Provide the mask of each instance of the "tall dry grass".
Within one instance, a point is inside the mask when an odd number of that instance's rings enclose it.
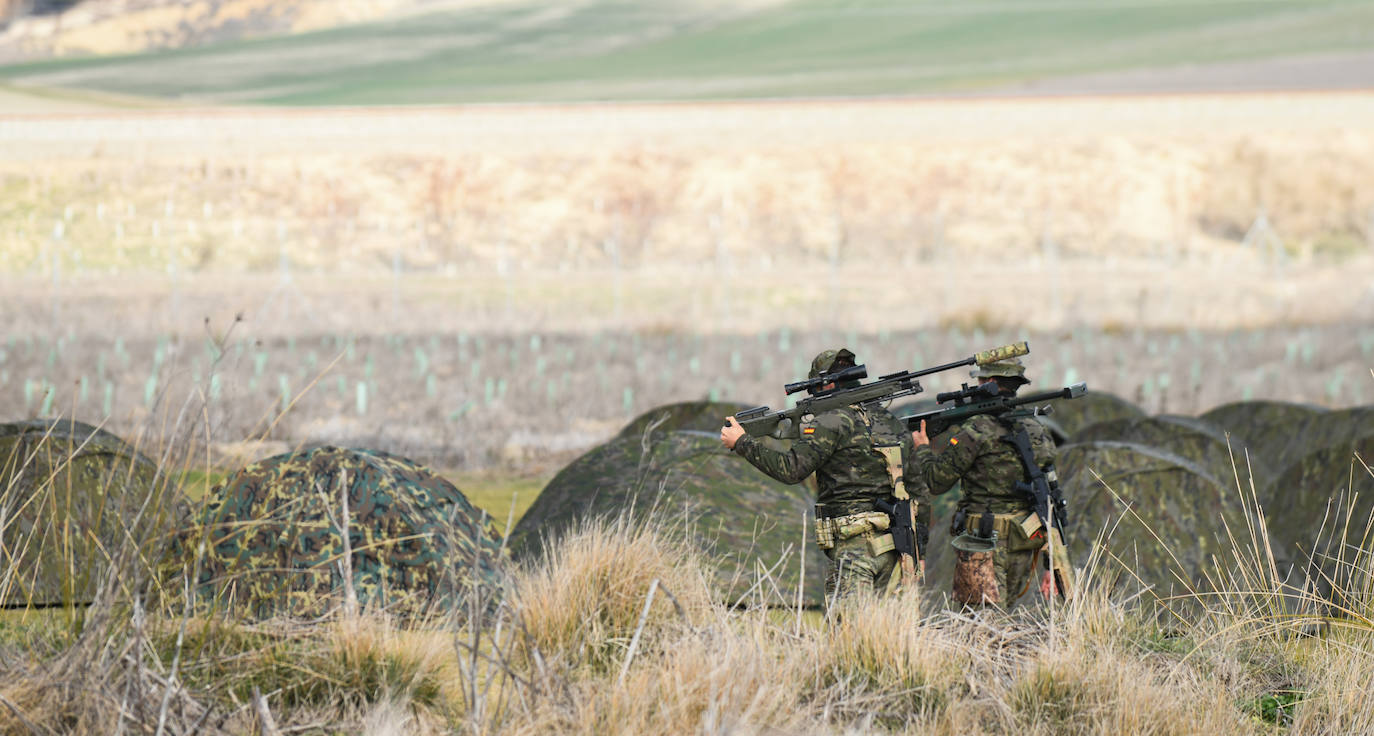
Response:
[[[1108,559],[1088,559],[1080,593],[1069,605],[1024,607],[1008,612],[950,610],[940,590],[848,605],[828,620],[811,611],[727,605],[712,593],[711,561],[686,544],[681,530],[661,523],[591,522],[549,543],[543,558],[516,570],[505,590],[483,590],[452,616],[405,622],[375,610],[317,621],[246,621],[146,595],[154,582],[110,575],[79,631],[33,621],[0,625],[0,729],[7,733],[285,733],[314,730],[370,733],[571,734],[709,733],[1338,734],[1374,731],[1374,710],[1365,694],[1374,683],[1374,621],[1369,593],[1374,570],[1362,530],[1343,524],[1320,531],[1332,556],[1315,558],[1292,577],[1271,561],[1263,519],[1250,496],[1247,528],[1229,530],[1233,554],[1207,589],[1186,597],[1112,594]]]

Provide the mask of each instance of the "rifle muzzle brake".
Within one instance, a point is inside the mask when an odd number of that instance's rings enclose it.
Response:
[[[974,354],[974,362],[980,366],[1027,355],[1030,351],[1026,340]]]

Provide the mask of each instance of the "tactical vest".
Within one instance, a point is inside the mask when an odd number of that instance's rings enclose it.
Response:
[[[879,412],[851,405],[842,410],[850,413],[856,424],[853,432],[817,472],[819,487],[817,516],[835,517],[872,510],[876,501],[893,495],[901,487],[901,437]]]
[[[872,411],[862,406],[851,406],[858,420],[859,430],[851,440],[853,447],[880,464],[886,481],[883,495],[902,500],[909,500],[909,495],[904,480],[901,436],[895,423],[874,416]],[[818,504],[816,510],[816,524],[817,542],[822,549],[830,549],[836,542],[862,535],[869,541],[870,553],[874,556],[893,549],[892,535],[883,533],[888,530],[890,521],[888,515],[875,509],[839,508]]]
[[[881,457],[891,483],[891,495],[898,500],[908,500],[909,496],[905,487],[904,478],[901,436],[895,433],[889,423],[882,423],[876,428],[869,410],[862,407],[855,407],[862,423],[868,430],[867,440],[873,452]]]

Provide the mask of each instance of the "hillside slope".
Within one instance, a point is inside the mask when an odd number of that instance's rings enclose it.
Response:
[[[428,8],[460,6],[452,0],[317,0],[0,0],[0,61],[12,62],[60,57],[136,53],[199,46],[221,42],[303,32],[368,21]],[[503,0],[466,0],[461,6],[499,2]]]
[[[894,95],[1012,88],[1049,78],[1127,70],[1294,58],[1314,53],[1358,55],[1374,49],[1374,4],[1349,0],[1238,0],[1220,3],[1175,0],[1041,0],[1013,3],[980,0],[953,5],[937,0],[855,2],[850,0],[727,3],[714,0],[581,0],[553,5],[532,0],[495,3],[424,6],[409,14],[311,33],[116,58],[53,61],[0,68],[0,77],[27,84],[85,88],[213,103],[326,104],[375,104]],[[1283,83],[1283,87],[1328,87],[1329,66],[1309,65],[1308,77]],[[1248,88],[1272,86],[1261,66]],[[1365,86],[1359,79],[1336,86]]]

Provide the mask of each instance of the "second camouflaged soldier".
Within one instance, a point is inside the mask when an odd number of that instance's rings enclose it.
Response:
[[[881,594],[895,590],[900,579],[899,560],[889,529],[890,517],[877,509],[876,503],[909,494],[915,511],[918,551],[922,551],[928,534],[930,514],[929,496],[917,464],[910,436],[892,414],[880,405],[849,406],[820,413],[800,426],[800,437],[785,450],[745,433],[731,416],[721,434],[723,444],[778,481],[796,485],[815,472],[817,483],[817,542],[831,562],[826,579],[827,601],[867,594]],[[845,349],[824,351],[814,358],[809,376],[813,378],[835,373],[855,365],[855,354]]]
[[[1057,451],[1047,429],[1032,417],[1004,419],[979,414],[943,433],[940,452],[933,451],[923,425],[912,436],[923,477],[932,495],[946,492],[957,482],[962,482],[962,495],[950,524],[957,558],[951,598],[968,606],[1011,606],[1024,594],[1033,578],[1039,551],[1045,546],[1047,532],[1032,508],[1032,501],[1015,487],[1027,474],[1015,448],[1006,440],[1021,429],[1028,435],[1036,464],[1043,468],[1052,465]],[[1002,395],[1012,395],[1029,380],[1019,359],[987,364],[970,373],[982,383],[996,382]],[[1049,595],[1052,578],[1047,570],[1041,580],[1041,594]],[[1062,548],[1054,552],[1064,556]]]

